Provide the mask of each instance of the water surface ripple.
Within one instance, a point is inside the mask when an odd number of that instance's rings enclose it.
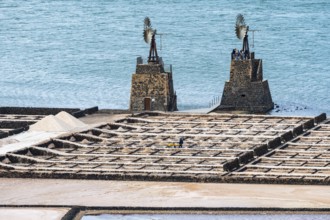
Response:
[[[0,2],[0,106],[9,106],[89,107],[97,105],[101,108],[128,108],[130,92],[131,75],[135,70],[136,55],[147,57],[148,47],[142,39],[143,20],[145,16],[150,16],[153,25],[160,33],[164,33],[162,43],[158,40],[159,53],[167,64],[173,64],[174,84],[178,97],[178,105],[180,109],[206,107],[214,96],[221,96],[225,80],[229,79],[230,53],[232,49],[241,47],[241,42],[236,39],[234,32],[235,15],[243,13],[250,28],[259,30],[254,37],[254,49],[257,58],[263,58],[264,77],[268,78],[274,102],[289,112],[308,114],[309,111],[330,113],[329,87],[330,81],[329,77],[330,71],[328,55],[330,48],[328,41],[330,13],[330,0],[316,0],[268,1],[264,0],[238,1],[212,0],[208,1],[186,0],[181,1],[173,0],[138,1],[128,0],[81,0],[62,1],[40,0],[23,1],[8,0]],[[252,43],[252,33],[250,33],[250,43]]]

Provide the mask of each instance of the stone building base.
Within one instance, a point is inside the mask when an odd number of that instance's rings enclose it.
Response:
[[[263,76],[262,59],[254,59],[254,53],[251,54],[252,59],[238,60],[232,60],[230,70],[230,80],[225,83],[225,85],[220,105],[215,111],[229,110],[234,111],[246,111],[250,113],[264,113],[272,109],[273,109],[274,105],[267,80],[263,80]]]
[[[273,109],[274,105],[272,101],[269,86],[267,80],[260,82],[252,82],[242,87],[237,88],[230,82],[226,82],[225,85],[221,103],[217,110],[237,110],[246,111],[254,113],[259,113],[266,112]]]
[[[158,111],[177,111],[176,99],[176,95],[174,91],[173,85],[172,72],[166,72],[162,64],[138,64],[136,69],[136,73],[132,75],[131,93],[130,104],[130,110],[134,112],[149,111],[157,110]]]

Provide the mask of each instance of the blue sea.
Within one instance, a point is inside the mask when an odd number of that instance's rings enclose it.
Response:
[[[178,109],[206,108],[215,97],[221,97],[225,81],[229,79],[230,55],[233,48],[241,48],[242,42],[236,38],[234,30],[236,15],[241,12],[250,28],[258,31],[249,34],[250,45],[258,58],[263,59],[264,78],[268,79],[273,99],[280,106],[272,114],[314,115],[323,112],[330,113],[330,45],[329,41],[330,27],[330,0],[275,0],[252,0],[242,1],[210,0],[206,1],[190,0],[60,0],[31,0],[27,1],[7,0],[0,2],[0,106],[65,107],[77,107],[82,108],[96,106],[103,108],[127,109],[129,105],[131,78],[135,70],[136,56],[148,57],[149,48],[142,36],[144,18],[149,15],[153,27],[162,35],[157,36],[158,51],[165,63],[173,66],[174,85],[178,98]]]

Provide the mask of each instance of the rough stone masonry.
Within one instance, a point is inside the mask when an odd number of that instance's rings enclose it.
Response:
[[[220,106],[215,110],[233,110],[246,111],[252,113],[264,113],[272,109],[273,109],[274,105],[267,80],[263,80],[262,59],[254,59],[254,53],[251,53],[251,59],[239,60],[232,59],[231,63],[230,72],[230,80],[225,83],[223,94]]]
[[[175,94],[173,86],[172,71],[164,71],[164,64],[152,63],[144,64],[138,61],[136,68],[136,73],[132,75],[131,91],[130,104],[130,110],[136,112],[148,110],[169,111],[176,111],[177,109],[176,94]]]

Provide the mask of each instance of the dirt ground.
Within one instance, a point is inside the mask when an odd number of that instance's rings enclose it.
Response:
[[[0,178],[0,184],[1,194],[0,201],[0,205],[51,205],[76,206],[107,207],[111,206],[138,207],[211,207],[222,208],[226,207],[265,208],[271,207],[276,208],[330,208],[330,186],[286,185],[241,184],[192,183],[166,182],[112,181],[92,180],[72,180],[50,179],[22,179]]]

